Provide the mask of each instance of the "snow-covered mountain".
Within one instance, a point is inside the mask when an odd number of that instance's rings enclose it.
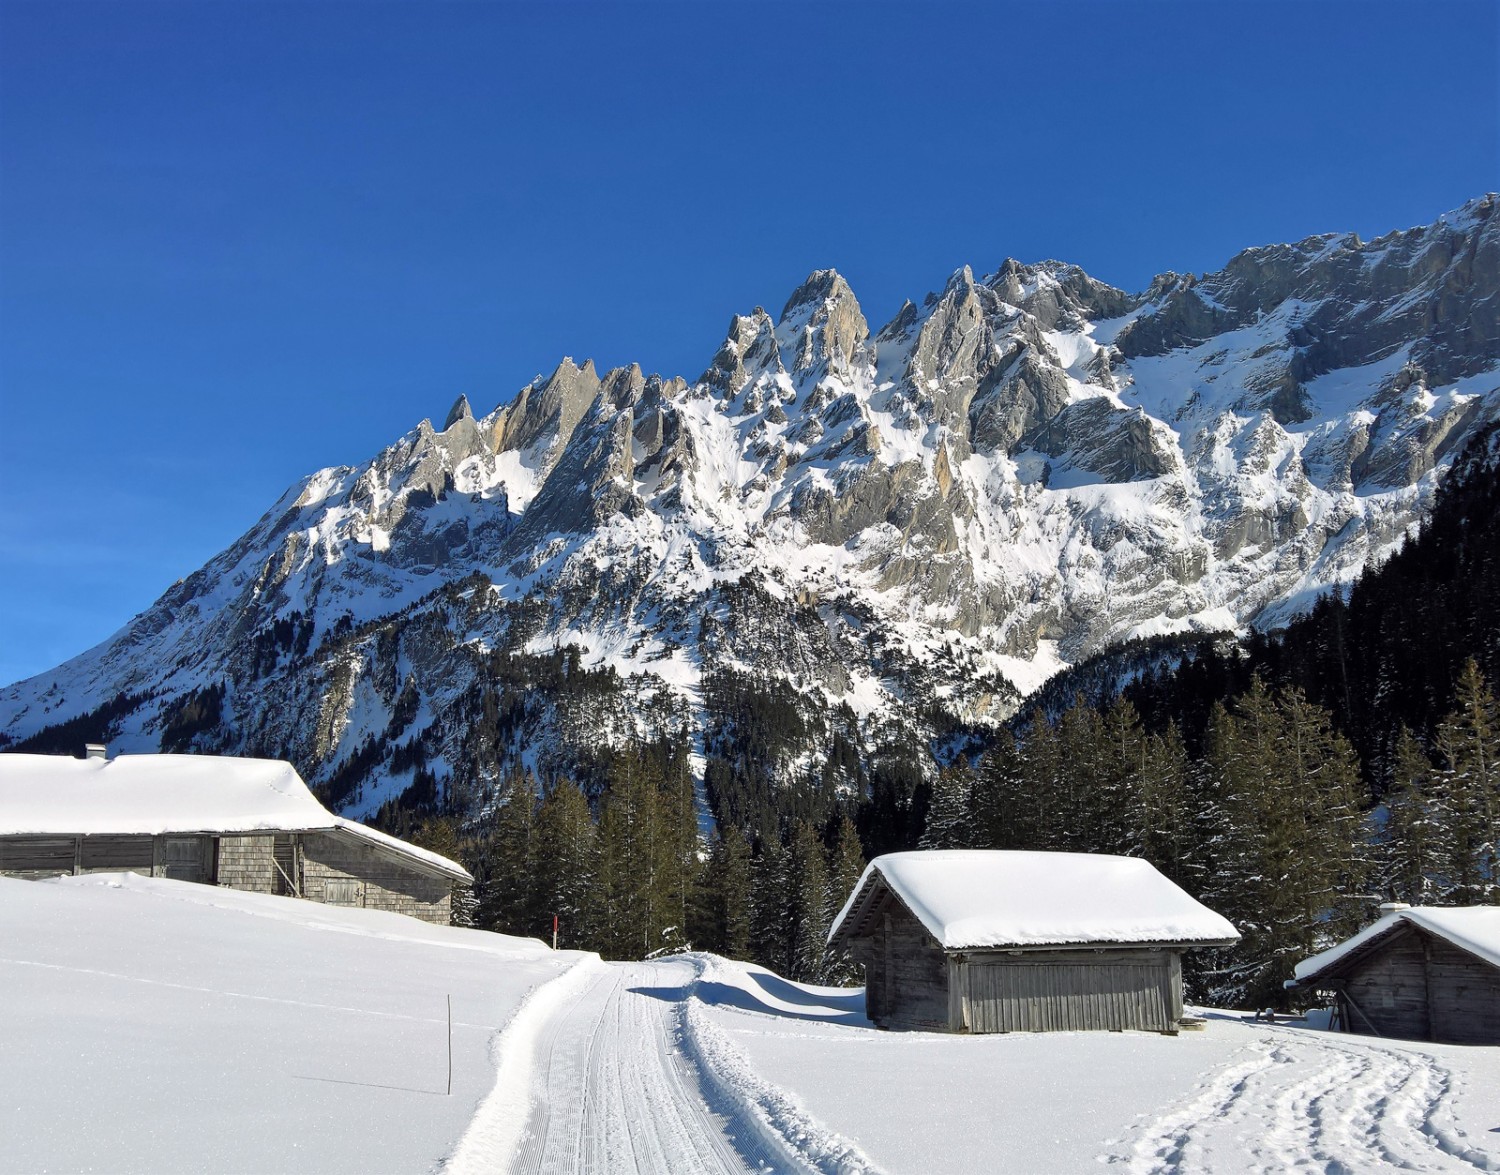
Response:
[[[566,361],[482,418],[461,398],[438,430],[427,421],[361,467],[323,469],[292,487],[248,533],[104,643],[53,670],[0,691],[0,728],[14,741],[92,710],[121,748],[214,747],[287,755],[359,813],[407,785],[423,761],[458,783],[479,784],[511,758],[550,770],[628,730],[685,732],[706,755],[735,737],[721,700],[735,683],[785,703],[790,733],[779,775],[815,774],[833,731],[868,751],[895,738],[1003,719],[1053,670],[1133,636],[1277,624],[1401,543],[1463,439],[1500,413],[1500,215],[1490,194],[1428,225],[1364,242],[1349,233],[1245,250],[1212,275],[1164,274],[1132,296],[1063,263],[1006,263],[982,278],[968,268],[873,332],[847,282],[831,269],[812,274],[775,318],[761,308],[735,317],[706,371],[692,382]]]

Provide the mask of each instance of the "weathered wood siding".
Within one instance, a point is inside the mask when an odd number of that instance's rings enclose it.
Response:
[[[1021,1031],[1116,1030],[1175,1031],[1180,1012],[1180,965],[1175,953],[1125,950],[1087,951],[1027,951],[1013,955],[971,954],[955,961],[955,1013],[968,1031],[984,1033]]]
[[[215,856],[211,837],[173,837],[120,834],[65,837],[16,837],[0,839],[0,875],[37,879],[49,877],[112,872],[133,872],[149,876],[168,876],[197,881],[211,880]]]
[[[136,836],[119,836],[107,835],[81,838],[79,873],[114,872],[128,871],[151,875],[156,863],[154,838],[148,835]]]
[[[1471,1044],[1500,1044],[1500,970],[1438,937],[1410,926],[1404,933],[1394,935],[1351,968],[1344,978],[1341,997],[1345,1005],[1345,1023],[1351,1031],[1397,1038]]]
[[[394,911],[446,926],[450,920],[451,881],[405,866],[399,858],[342,834],[259,834],[222,836],[91,836],[0,838],[0,875],[31,879],[95,872],[131,872],[197,882],[213,883],[247,892],[295,894],[324,903]]]
[[[280,892],[273,854],[273,836],[265,834],[259,835],[224,836],[219,839],[217,884],[248,892],[271,893]]]
[[[0,875],[31,879],[37,879],[73,874],[77,863],[78,849],[78,837],[8,837],[0,839]]]
[[[443,926],[450,922],[451,884],[447,878],[432,876],[403,866],[398,860],[361,841],[335,833],[308,834],[303,837],[302,882],[304,897],[330,904],[386,910],[411,915]]]
[[[862,952],[867,978],[867,1014],[879,1027],[944,1030],[950,1028],[948,968],[947,957],[921,923],[898,902],[888,899],[881,911],[876,931]]]

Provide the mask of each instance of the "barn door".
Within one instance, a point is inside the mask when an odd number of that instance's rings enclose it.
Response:
[[[163,862],[166,878],[202,883],[211,880],[211,838],[195,836],[187,837],[170,836],[165,838],[163,846]]]

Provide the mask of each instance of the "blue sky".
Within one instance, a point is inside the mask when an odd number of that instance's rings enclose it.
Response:
[[[96,643],[238,536],[298,477],[324,465],[359,462],[465,392],[485,412],[565,355],[692,376],[707,366],[732,313],[779,305],[810,269],[839,267],[877,323],[960,267],[1059,256],[1123,288],[1142,289],[1156,271],[1214,269],[1242,246],[1349,228],[1368,236],[1430,220],[1500,182],[1500,7],[1492,3],[1339,3],[841,4],[306,3],[0,2],[0,683],[38,672]]]

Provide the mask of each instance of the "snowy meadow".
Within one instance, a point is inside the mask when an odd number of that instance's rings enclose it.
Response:
[[[202,1172],[643,1171],[1085,1171],[1108,1165],[1131,1171],[1500,1171],[1500,1048],[1408,1044],[1209,1013],[1206,1029],[1172,1038],[1142,1033],[1060,1033],[973,1037],[875,1031],[864,1017],[862,991],[794,984],[762,968],[699,954],[621,965],[492,933],[427,926],[409,918],[128,875],[95,876],[49,882],[0,881],[0,1005],[6,1063],[0,1070],[0,1171]],[[453,1006],[451,1095],[446,1006]]]

